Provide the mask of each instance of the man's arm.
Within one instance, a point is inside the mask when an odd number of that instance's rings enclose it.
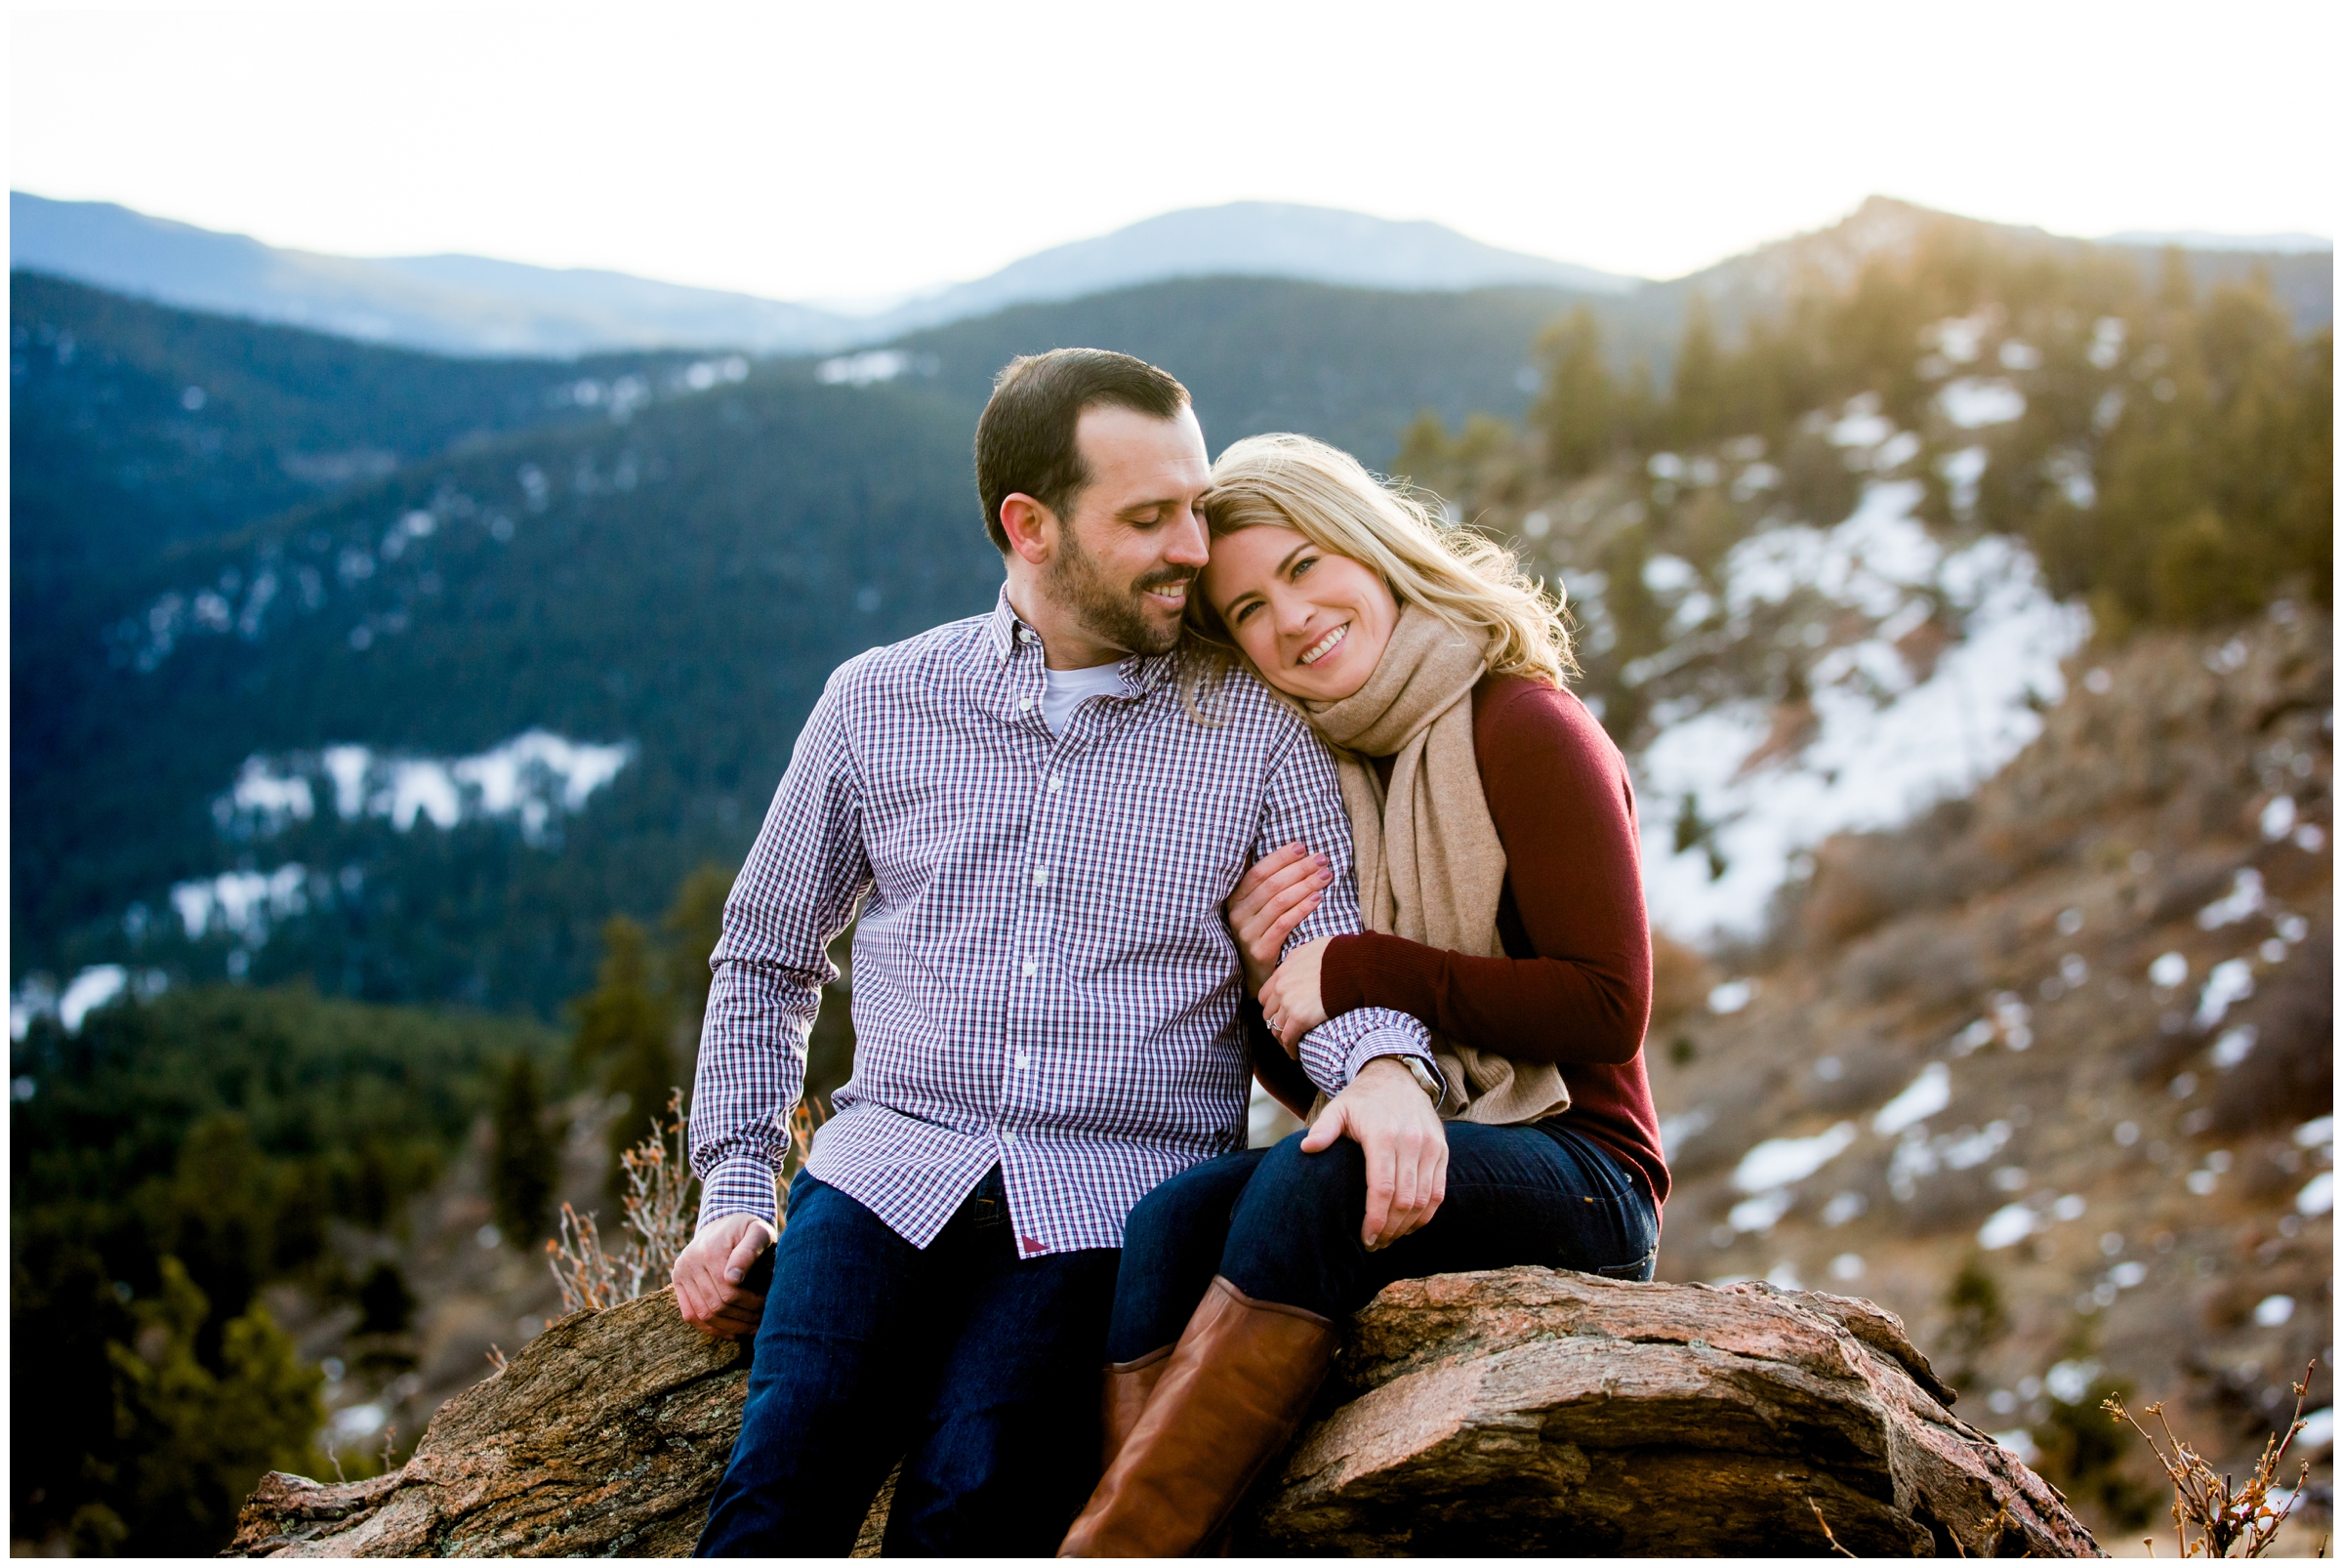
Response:
[[[1261,833],[1252,852],[1256,860],[1294,842],[1326,856],[1332,876],[1315,910],[1285,939],[1286,954],[1322,938],[1359,933],[1364,928],[1359,907],[1351,832],[1333,760],[1324,747],[1304,732],[1271,769],[1265,795]],[[1330,1096],[1342,1093],[1369,1061],[1378,1056],[1415,1057],[1439,1080],[1424,1023],[1408,1014],[1387,1009],[1363,1008],[1331,1019],[1310,1030],[1299,1042],[1298,1057],[1313,1082]]]
[[[715,1333],[751,1332],[760,1300],[738,1287],[750,1262],[776,1232],[776,1177],[789,1143],[787,1118],[802,1092],[808,1036],[824,986],[837,977],[826,949],[848,923],[871,878],[861,837],[861,794],[843,721],[841,673],[832,680],[806,722],[754,847],[726,901],[722,935],[711,959],[714,974],[703,1024],[690,1125],[691,1161],[703,1188],[697,1234],[673,1270],[679,1309],[687,1320]]]
[[[776,1218],[773,1182],[789,1143],[786,1118],[802,1091],[808,1037],[824,987],[838,976],[827,953],[871,881],[861,836],[861,794],[844,724],[839,679],[835,676],[803,727],[759,836],[725,903],[722,936],[712,956],[713,978],[704,1018],[690,1129],[693,1166],[703,1184],[700,1223],[734,1212],[769,1220]]]
[[[1369,1007],[1321,1022],[1301,1037],[1297,1055],[1312,1081],[1331,1097],[1299,1146],[1306,1155],[1320,1153],[1344,1136],[1358,1143],[1365,1163],[1368,1190],[1360,1236],[1368,1250],[1377,1250],[1426,1224],[1444,1201],[1448,1154],[1444,1130],[1434,1105],[1405,1069],[1405,1060],[1420,1061],[1437,1087],[1445,1081],[1431,1055],[1427,1029],[1418,1018],[1393,1011]],[[1323,954],[1323,939],[1361,930],[1351,832],[1333,760],[1316,739],[1304,733],[1271,772],[1256,855],[1296,841],[1326,855],[1333,875],[1315,910],[1287,937],[1286,961],[1304,949]]]

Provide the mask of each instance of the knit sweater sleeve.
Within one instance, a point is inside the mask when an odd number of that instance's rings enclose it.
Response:
[[[1329,1015],[1371,1005],[1411,1012],[1450,1039],[1525,1060],[1616,1065],[1632,1061],[1642,1047],[1651,999],[1651,957],[1631,789],[1624,760],[1595,720],[1574,696],[1529,681],[1496,678],[1475,692],[1475,747],[1491,816],[1506,855],[1508,891],[1534,957],[1474,957],[1381,934],[1345,935],[1331,942],[1322,966],[1321,990]]]

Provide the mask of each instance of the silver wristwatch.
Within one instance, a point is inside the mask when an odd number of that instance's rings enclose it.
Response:
[[[1418,1088],[1422,1090],[1436,1108],[1441,1102],[1443,1094],[1441,1086],[1428,1067],[1420,1058],[1413,1056],[1398,1057],[1407,1069]]]

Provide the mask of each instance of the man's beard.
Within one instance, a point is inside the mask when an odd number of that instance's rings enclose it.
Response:
[[[1155,571],[1120,588],[1100,575],[1095,560],[1081,550],[1070,527],[1060,526],[1063,547],[1045,572],[1044,589],[1056,602],[1075,613],[1087,630],[1100,640],[1137,654],[1154,655],[1169,652],[1179,640],[1182,626],[1176,618],[1168,628],[1150,619],[1139,598],[1147,591],[1181,583],[1193,583],[1198,574],[1193,568],[1170,567]]]

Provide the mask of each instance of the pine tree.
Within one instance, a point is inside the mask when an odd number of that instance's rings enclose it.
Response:
[[[489,1182],[496,1222],[506,1239],[524,1249],[545,1234],[551,1199],[558,1173],[557,1143],[547,1124],[534,1062],[527,1054],[517,1053],[509,1059],[499,1079],[492,1125],[493,1140],[489,1165]]]
[[[735,875],[719,864],[704,863],[685,878],[661,925],[671,937],[668,954],[669,987],[685,1032],[694,1034],[705,1008],[711,981],[710,959],[721,935],[723,911]]]
[[[1671,379],[1671,438],[1679,448],[1690,448],[1725,434],[1728,415],[1725,362],[1717,343],[1711,313],[1705,296],[1695,293],[1690,300]]]
[[[222,1348],[217,1372],[198,1356],[196,1343],[212,1314],[211,1304],[174,1257],[161,1259],[161,1298],[137,1309],[144,1327],[137,1351],[118,1343],[108,1345],[118,1455],[103,1506],[112,1517],[105,1530],[127,1554],[200,1555],[218,1550],[233,1528],[238,1506],[267,1469],[314,1467],[308,1445],[322,1420],[319,1370],[303,1363],[292,1341],[259,1302],[216,1332]]]
[[[572,1062],[582,1072],[602,1076],[645,1036],[664,1040],[664,1013],[651,988],[646,933],[639,924],[623,916],[612,916],[601,931],[604,953],[597,969],[596,989],[575,1005],[579,1023],[572,1045]]]
[[[578,1004],[579,1026],[572,1056],[581,1068],[598,1074],[603,1092],[624,1102],[609,1124],[610,1190],[614,1196],[623,1188],[623,1172],[617,1157],[641,1139],[648,1126],[663,1113],[678,1076],[669,1041],[669,1018],[662,997],[652,991],[647,937],[639,923],[615,915],[603,927],[604,956],[597,972],[597,988]]]
[[[1532,426],[1543,436],[1545,468],[1558,478],[1574,478],[1601,467],[1620,443],[1620,395],[1603,355],[1600,331],[1591,308],[1583,305],[1541,334],[1535,351],[1543,367],[1543,391],[1530,417]]]

